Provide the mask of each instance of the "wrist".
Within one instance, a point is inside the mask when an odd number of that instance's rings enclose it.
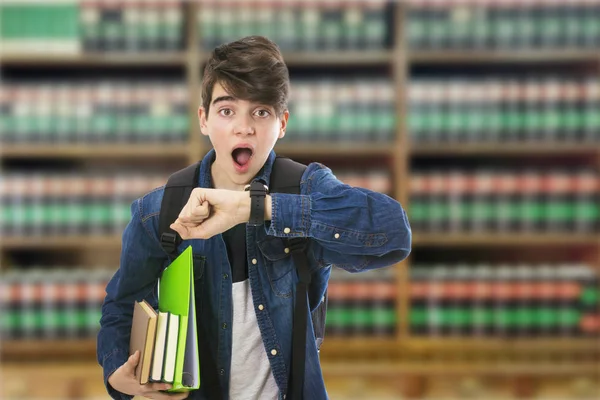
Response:
[[[265,221],[270,221],[272,218],[272,200],[271,195],[267,194],[265,198],[265,208],[264,217]]]
[[[248,223],[250,218],[251,208],[251,198],[247,192],[240,192],[241,196],[238,207],[238,223]]]

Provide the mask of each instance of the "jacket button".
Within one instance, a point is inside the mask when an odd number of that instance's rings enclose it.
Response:
[[[339,235],[341,234],[337,233],[333,236],[337,239],[341,236]]]
[[[289,234],[291,231],[291,229],[287,227],[285,229],[284,227],[284,232],[285,234]]]
[[[220,375],[224,375],[225,371],[224,369],[220,369],[219,372]]]
[[[264,306],[262,304],[258,306],[258,308],[260,311],[264,310]]]
[[[228,274],[226,273],[224,274],[223,275],[223,279],[227,279],[228,278]]]
[[[222,325],[222,329],[227,329],[227,323],[223,323]]]
[[[273,356],[277,355],[277,351],[278,350],[274,349],[272,351],[271,349],[271,353]]]
[[[255,265],[257,264],[257,259],[253,258],[255,259],[252,259],[252,264]]]
[[[290,249],[286,247],[285,249],[284,247],[284,251],[287,255],[290,251]]]

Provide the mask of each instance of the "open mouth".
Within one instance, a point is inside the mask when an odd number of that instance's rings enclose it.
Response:
[[[253,155],[253,152],[251,148],[243,147],[239,147],[241,148],[237,148],[232,151],[232,157],[235,163],[240,167],[245,167],[250,161]]]

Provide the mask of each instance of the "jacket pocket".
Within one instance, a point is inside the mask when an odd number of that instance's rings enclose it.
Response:
[[[283,239],[276,237],[270,236],[265,239],[258,242],[259,249],[265,260],[265,268],[272,289],[277,296],[284,297],[290,297],[292,294],[294,265],[292,258],[287,248]]]
[[[204,270],[206,262],[206,257],[197,254],[193,254],[193,264],[194,280],[198,280],[202,278],[204,274]]]
[[[203,287],[205,279],[204,278],[204,273],[206,261],[206,257],[201,255],[193,254],[194,290],[195,301],[196,315],[201,315],[203,305],[202,296],[204,289]]]

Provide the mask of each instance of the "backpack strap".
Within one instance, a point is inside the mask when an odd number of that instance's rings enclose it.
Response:
[[[305,371],[305,355],[306,347],[307,323],[309,312],[308,290],[311,280],[308,258],[306,254],[307,238],[291,238],[286,241],[298,273],[299,281],[296,287],[296,293],[293,318],[292,349],[290,379],[288,385],[288,400],[303,400],[303,391]],[[307,166],[296,162],[288,158],[277,157],[274,163],[271,178],[270,193],[277,193],[300,194],[300,181]]]
[[[193,189],[198,185],[200,161],[174,173],[169,177],[164,189],[159,218],[159,239],[162,248],[171,258],[175,256],[178,248],[182,240],[179,234],[169,227],[176,219],[189,198]]]

